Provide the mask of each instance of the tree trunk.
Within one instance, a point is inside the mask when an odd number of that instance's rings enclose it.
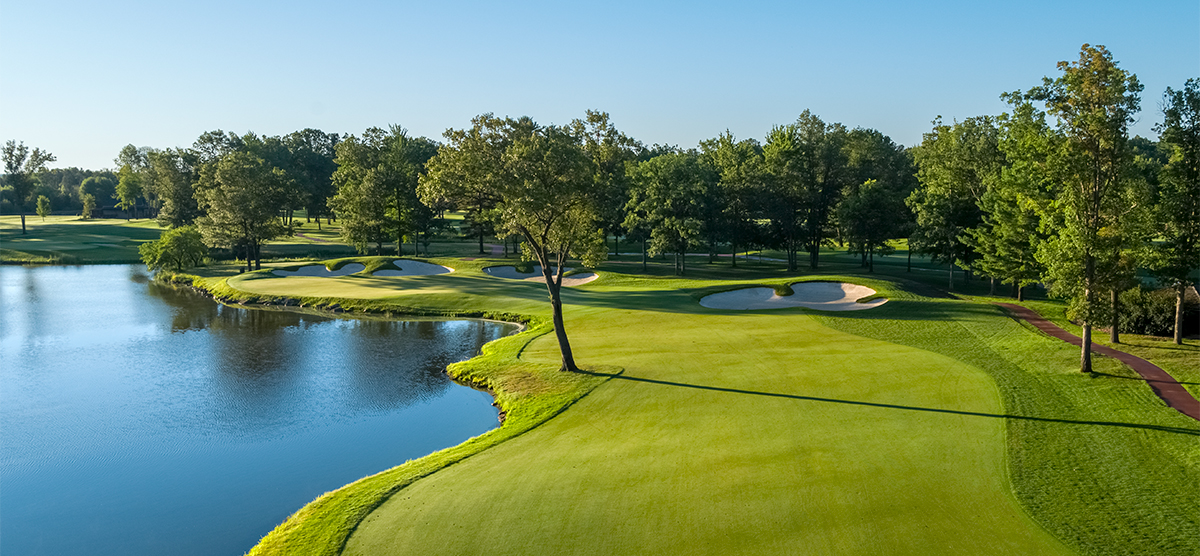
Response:
[[[995,296],[995,286],[996,282],[995,277],[990,277],[990,288],[989,295],[991,296]]]
[[[818,241],[814,246],[810,248],[810,268],[814,270],[818,269],[820,244]]]
[[[1119,329],[1119,317],[1120,311],[1119,292],[1115,288],[1111,290],[1111,301],[1112,305],[1111,318],[1110,342],[1116,344],[1120,344]]]
[[[949,285],[948,290],[953,292],[954,284],[954,270],[955,264],[951,261],[949,272]]]
[[[1173,340],[1176,345],[1182,345],[1183,325],[1183,310],[1186,288],[1186,283],[1181,281],[1176,287],[1176,305],[1174,327],[1174,336]]]
[[[619,256],[620,255],[619,248],[619,242],[620,236],[614,234],[615,256]]]
[[[25,214],[23,206],[20,210],[20,216],[21,220],[22,232],[23,235],[27,233],[26,229]]]
[[[643,239],[642,244],[642,270],[644,273],[647,269],[647,255],[648,253],[646,241],[647,240]]]
[[[731,242],[731,259],[732,263],[731,266],[736,269],[737,251],[737,247],[735,242]]]
[[[574,372],[578,371],[565,329],[560,295],[561,289],[561,282],[556,280],[549,267],[547,258],[541,253],[538,258],[542,268],[543,276],[546,281],[552,304],[554,330],[560,348],[561,360],[562,365],[559,371]],[[562,274],[564,264],[559,264],[556,270],[558,275]]]
[[[869,261],[868,263],[869,267],[869,272],[873,273],[874,272],[873,261],[873,251],[870,253],[868,257]]]
[[[479,227],[479,237],[478,242],[479,250],[479,254],[482,255],[484,254],[484,243],[483,245],[484,237],[484,230],[482,224]]]
[[[1085,273],[1084,288],[1085,320],[1083,324],[1083,332],[1081,344],[1081,373],[1092,373],[1091,347],[1092,321],[1095,304],[1095,290],[1093,284],[1095,272],[1095,259],[1090,255],[1085,255]]]
[[[1090,323],[1084,323],[1083,328],[1081,347],[1081,373],[1092,373],[1091,351],[1090,347],[1091,343],[1092,328]]]
[[[912,255],[912,251],[910,247],[907,252],[907,272],[911,273],[912,268],[911,263]]]

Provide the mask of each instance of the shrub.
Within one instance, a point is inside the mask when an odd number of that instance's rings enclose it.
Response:
[[[198,230],[193,226],[186,226],[167,230],[161,235],[159,240],[148,242],[139,246],[139,254],[142,260],[150,270],[159,270],[168,268],[177,272],[187,268],[200,265],[207,255],[208,251]]]
[[[1172,336],[1174,331],[1176,294],[1172,288],[1150,289],[1140,285],[1123,292],[1119,295],[1121,310],[1119,317],[1120,332],[1125,333],[1159,336]],[[1106,295],[1098,295],[1094,326],[1106,328],[1111,322],[1111,306],[1110,297]],[[1184,305],[1184,317],[1185,325],[1195,319],[1200,310],[1200,304],[1191,298],[1186,298]],[[1073,305],[1068,311],[1068,316],[1074,321],[1078,321],[1078,309]]]

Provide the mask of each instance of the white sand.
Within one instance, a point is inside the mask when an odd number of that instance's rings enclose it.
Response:
[[[302,267],[295,271],[281,270],[275,270],[271,272],[275,275],[285,277],[298,276],[323,277],[333,277],[344,276],[365,270],[365,265],[358,263],[350,263],[335,271],[330,271],[323,265],[310,265]]]
[[[533,273],[524,273],[518,272],[516,268],[512,266],[504,266],[488,267],[484,269],[484,272],[492,276],[508,279],[531,281],[545,283],[544,277],[541,273],[541,269],[540,265],[533,265]],[[562,285],[570,287],[576,286],[588,283],[597,279],[598,275],[591,272],[584,272],[562,277]],[[568,272],[573,269],[567,267],[563,272]]]
[[[790,285],[794,292],[791,296],[779,297],[772,288],[760,287],[748,288],[709,295],[700,300],[701,305],[709,308],[731,310],[749,310],[800,307],[829,311],[845,311],[871,309],[886,303],[888,299],[878,299],[863,303],[857,303],[858,299],[877,293],[873,289],[853,284],[829,282],[803,282]]]
[[[400,259],[393,262],[400,270],[385,269],[374,272],[372,276],[415,276],[443,274],[453,272],[452,268],[424,262]]]

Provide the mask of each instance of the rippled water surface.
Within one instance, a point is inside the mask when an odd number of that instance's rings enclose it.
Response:
[[[453,384],[443,373],[445,365],[475,355],[483,344],[512,331],[512,326],[491,322],[459,320],[394,321],[337,319],[294,312],[233,309],[194,294],[151,283],[141,267],[114,265],[83,267],[0,267],[0,554],[93,555],[240,555],[294,510],[319,495],[361,477],[460,442],[498,425],[489,395]]]

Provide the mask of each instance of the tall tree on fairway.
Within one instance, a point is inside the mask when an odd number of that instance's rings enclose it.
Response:
[[[330,212],[328,202],[336,190],[333,184],[332,177],[337,168],[335,161],[337,144],[341,141],[338,134],[328,134],[316,129],[307,128],[284,136],[283,141],[291,155],[291,171],[301,191],[307,216],[315,219],[320,230],[322,217],[328,217]]]
[[[1038,249],[1052,231],[1053,222],[1043,222],[1042,215],[1054,196],[1055,184],[1046,171],[1046,160],[1062,143],[1061,136],[1049,128],[1045,120],[1045,114],[1017,95],[1003,95],[1013,103],[1013,114],[1004,114],[998,118],[999,148],[1005,159],[999,173],[984,180],[985,189],[977,204],[982,212],[980,225],[967,229],[961,238],[976,256],[973,264],[982,274],[1014,286],[1014,297],[1023,300],[1023,288],[1040,281],[1045,269],[1037,258]]]
[[[128,165],[121,167],[118,172],[119,180],[115,189],[114,197],[118,202],[116,206],[127,213],[127,218],[137,218],[136,209],[137,199],[143,195],[142,175],[136,172]]]
[[[1160,134],[1160,148],[1167,152],[1169,159],[1162,172],[1155,220],[1163,241],[1155,247],[1156,253],[1151,266],[1156,276],[1176,291],[1174,338],[1176,344],[1182,344],[1183,316],[1183,302],[1187,287],[1191,285],[1190,274],[1200,271],[1200,79],[1189,79],[1181,90],[1166,89],[1163,105],[1164,120],[1156,129]]]
[[[46,216],[50,215],[51,211],[51,202],[49,198],[43,195],[38,197],[36,205],[36,212],[38,216],[42,218],[44,223]]]
[[[794,271],[797,267],[797,253],[801,250],[808,251],[810,268],[817,269],[819,262],[819,249],[828,242],[827,227],[841,193],[851,178],[848,167],[845,147],[848,133],[844,126],[836,123],[828,124],[806,109],[793,124],[773,127],[762,150],[773,200],[768,216],[772,222],[775,243],[788,253],[788,269]]]
[[[22,234],[27,234],[25,218],[26,205],[36,185],[35,174],[44,170],[47,164],[56,160],[55,156],[38,148],[31,150],[23,144],[10,140],[5,143],[2,152],[5,176],[5,186],[11,189],[13,203],[17,208],[21,217]]]
[[[559,344],[563,371],[578,371],[564,326],[561,295],[561,285],[568,257],[580,259],[586,267],[596,265],[605,256],[604,237],[599,225],[594,186],[595,163],[582,146],[582,139],[567,128],[538,125],[529,118],[511,119],[486,114],[474,118],[470,129],[446,131],[446,143],[428,163],[428,173],[420,179],[420,197],[429,206],[446,199],[464,206],[483,196],[495,199],[495,223],[503,232],[518,234],[524,239],[522,256],[536,259],[541,267],[550,298],[556,337]]]
[[[1047,162],[1062,186],[1055,205],[1062,223],[1061,230],[1045,243],[1041,253],[1052,281],[1062,286],[1059,293],[1074,297],[1077,316],[1082,322],[1081,372],[1091,372],[1091,334],[1097,315],[1097,293],[1112,276],[1105,276],[1105,269],[1118,269],[1119,265],[1106,260],[1120,253],[1125,238],[1111,230],[1118,230],[1129,199],[1126,193],[1128,167],[1132,157],[1128,145],[1128,126],[1139,109],[1142,86],[1134,75],[1117,67],[1106,48],[1083,44],[1078,61],[1058,63],[1062,75],[1055,79],[1045,78],[1042,86],[1031,89],[1027,94],[1030,99],[1044,101],[1050,114],[1057,119],[1058,129],[1065,139],[1062,151]]]

